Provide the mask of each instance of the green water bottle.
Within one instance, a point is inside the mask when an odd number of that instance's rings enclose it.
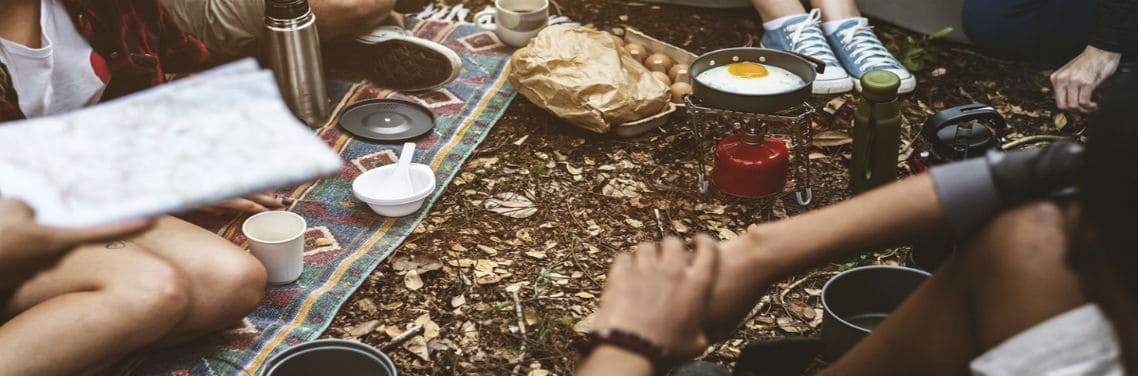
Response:
[[[852,134],[853,142],[853,151],[851,164],[849,169],[850,175],[849,186],[852,194],[857,194],[894,181],[897,175],[897,161],[900,144],[900,133],[901,119],[897,102],[900,79],[896,74],[883,70],[876,70],[865,73],[861,79],[863,101],[855,112]]]

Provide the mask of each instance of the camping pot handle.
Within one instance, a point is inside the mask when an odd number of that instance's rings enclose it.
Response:
[[[821,60],[807,55],[792,51],[780,51],[795,55],[808,61],[815,65],[815,71],[819,74],[823,74],[825,70],[826,66],[825,62]]]

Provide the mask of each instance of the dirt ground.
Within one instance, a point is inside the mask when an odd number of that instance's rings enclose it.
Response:
[[[861,101],[854,94],[813,96],[815,144],[809,150],[814,173],[814,204],[804,208],[796,204],[792,193],[761,200],[734,199],[715,192],[700,196],[696,188],[689,117],[681,111],[659,130],[629,139],[597,135],[568,125],[519,96],[418,228],[348,301],[324,337],[358,339],[378,347],[389,344],[393,337],[418,324],[425,329],[418,335],[386,350],[404,375],[436,375],[571,374],[577,358],[573,345],[582,338],[583,319],[595,310],[608,266],[614,255],[631,249],[635,244],[668,235],[691,236],[702,231],[723,238],[733,237],[751,223],[775,220],[846,199],[846,166],[850,149],[847,131],[854,107]],[[919,81],[916,92],[901,97],[905,144],[915,141],[915,128],[938,109],[974,102],[992,104],[1010,121],[1010,140],[1042,134],[1080,137],[1083,119],[1056,111],[1045,67],[987,59],[964,46],[935,41],[926,49],[938,58],[916,74]],[[560,11],[573,20],[605,30],[630,26],[697,54],[742,44],[746,33],[761,35],[759,16],[750,10],[712,10],[612,0],[561,1]],[[880,250],[811,269],[770,287],[769,300],[734,338],[716,346],[705,359],[729,366],[746,342],[774,336],[818,335],[821,313],[818,292],[830,274],[858,265],[902,263],[908,247]],[[536,212],[526,218],[515,218],[485,209],[486,200],[512,193],[532,201]],[[876,23],[883,40],[905,51],[915,48],[907,31]],[[464,1],[470,9],[481,10],[489,1]],[[727,134],[722,128],[715,139]]]

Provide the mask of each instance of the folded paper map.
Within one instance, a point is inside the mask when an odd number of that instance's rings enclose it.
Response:
[[[247,60],[220,67],[205,73],[102,104],[62,115],[0,124],[0,197],[22,199],[36,210],[36,220],[41,224],[66,227],[95,225],[185,210],[246,194],[287,186],[339,171],[342,164],[340,157],[289,112],[279,93],[270,71],[258,69],[254,61]]]

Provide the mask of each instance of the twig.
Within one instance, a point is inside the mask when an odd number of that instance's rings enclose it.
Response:
[[[654,212],[659,233],[660,238],[663,239],[666,235],[663,223],[662,222],[660,212],[658,208],[654,208]]]
[[[515,309],[518,320],[519,333],[521,333],[523,341],[520,350],[521,353],[518,358],[517,364],[513,369],[512,374],[518,374],[527,353],[527,348],[528,340],[525,319],[523,314],[522,305],[517,290],[511,290],[511,295],[515,304]]]
[[[836,272],[814,272],[794,282],[789,285],[780,293],[778,301],[780,305],[785,305],[785,295],[790,291],[797,287],[797,286],[810,279],[817,276],[830,275],[834,275],[839,273]]]
[[[424,328],[422,324],[416,324],[416,325],[404,332],[400,334],[395,337],[390,341],[380,346],[380,349],[384,351],[388,351],[396,346],[397,346],[411,338],[423,332]]]
[[[1068,137],[1053,135],[1037,135],[1033,136],[1029,136],[1012,141],[1009,142],[1002,145],[1002,149],[1006,150],[1014,148],[1022,145],[1039,142],[1048,141],[1052,142],[1057,141],[1069,140]]]

